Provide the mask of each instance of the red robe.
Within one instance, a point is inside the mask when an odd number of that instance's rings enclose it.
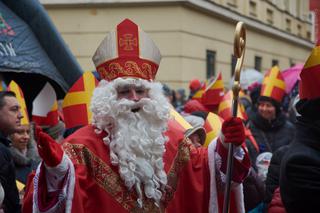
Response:
[[[169,129],[166,134],[169,138],[163,158],[164,162],[164,168],[167,174],[168,181],[166,190],[163,194],[161,208],[157,207],[152,199],[143,198],[143,210],[137,206],[137,196],[134,189],[129,191],[124,184],[118,173],[118,167],[111,165],[108,146],[104,145],[102,139],[104,135],[97,135],[92,126],[88,126],[81,129],[69,137],[63,144],[63,149],[72,162],[75,172],[75,179],[71,212],[75,213],[96,212],[115,212],[119,213],[132,212],[164,212],[208,212],[210,195],[210,174],[208,164],[208,153],[206,148],[195,148],[189,140],[184,138],[183,132],[169,122]],[[48,210],[56,203],[59,192],[53,193],[48,193],[46,188],[44,166],[40,169],[38,191],[38,207],[44,211]],[[246,177],[250,163],[247,153],[241,163],[236,160],[234,174],[235,179],[241,181]],[[23,208],[23,212],[31,212],[33,200],[33,182],[31,178],[26,191]]]

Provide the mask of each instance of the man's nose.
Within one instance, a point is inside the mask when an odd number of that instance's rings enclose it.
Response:
[[[139,101],[139,97],[135,90],[133,89],[131,89],[130,92],[130,100],[135,101]]]
[[[22,119],[24,117],[21,112],[22,111],[19,111],[18,116],[19,119]]]

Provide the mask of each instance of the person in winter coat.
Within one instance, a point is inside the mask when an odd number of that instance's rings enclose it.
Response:
[[[300,101],[297,105],[298,112],[303,116],[297,118],[298,120],[296,124],[297,134],[295,142],[291,145],[284,158],[281,165],[280,182],[281,197],[288,212],[313,212],[306,209],[318,209],[320,197],[320,186],[319,182],[320,178],[320,116],[319,112],[320,106],[320,97],[316,100],[308,101]]]
[[[30,130],[32,129],[29,124],[27,125],[21,125],[17,131],[9,136],[12,142],[12,147],[11,145],[10,149],[13,159],[15,165],[16,173],[16,179],[25,184],[26,184],[27,178],[31,171],[36,169],[37,166],[40,161],[35,144],[35,142],[33,138],[33,132]]]
[[[276,189],[279,188],[280,170],[280,166],[283,158],[285,154],[288,150],[289,149],[289,145],[285,145],[285,146],[280,147],[277,151],[273,153],[268,171],[266,181],[265,180],[266,189],[264,202],[268,205],[272,200]]]
[[[247,124],[253,135],[257,143],[258,147],[249,142],[246,143],[248,148],[251,161],[254,165],[256,161],[257,156],[265,152],[269,152],[273,153],[279,148],[292,142],[294,138],[295,129],[292,123],[288,121],[286,117],[281,111],[281,101],[285,93],[285,84],[281,75],[280,71],[278,67],[273,67],[265,76],[258,101],[257,112],[255,112],[253,117]]]
[[[20,106],[14,92],[6,91],[0,91],[0,184],[3,188],[3,192],[0,188],[1,199],[2,197],[3,199],[2,205],[0,207],[0,211],[8,212],[13,213],[20,212],[19,196],[17,188],[15,181],[15,172],[14,165],[11,154],[9,149],[11,142],[6,137],[16,131],[21,124],[20,123],[23,116],[20,111]]]
[[[300,74],[301,78],[299,92],[300,100],[296,106],[297,112],[301,115],[297,117],[296,129],[297,133],[295,142],[290,147],[283,159],[281,166],[280,181],[280,188],[282,200],[288,213],[303,212],[319,212],[320,196],[320,112],[320,93],[319,86],[320,82],[319,55],[319,44],[313,50],[310,56],[306,62]]]

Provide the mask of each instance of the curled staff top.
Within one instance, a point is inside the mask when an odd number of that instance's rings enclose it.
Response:
[[[241,70],[243,63],[245,53],[246,37],[246,31],[243,22],[238,22],[236,28],[235,32],[234,45],[234,54],[236,58],[237,56],[237,61],[235,69],[234,82],[233,89],[232,87],[234,98],[238,98],[238,95],[241,88],[240,87],[240,76]]]

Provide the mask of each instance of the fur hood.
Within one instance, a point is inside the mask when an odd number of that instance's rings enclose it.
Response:
[[[37,163],[40,162],[40,158],[38,154],[37,149],[33,140],[31,140],[28,145],[27,149],[27,153],[25,157],[16,147],[11,146],[10,149],[15,165],[18,166],[31,166],[33,161]]]

